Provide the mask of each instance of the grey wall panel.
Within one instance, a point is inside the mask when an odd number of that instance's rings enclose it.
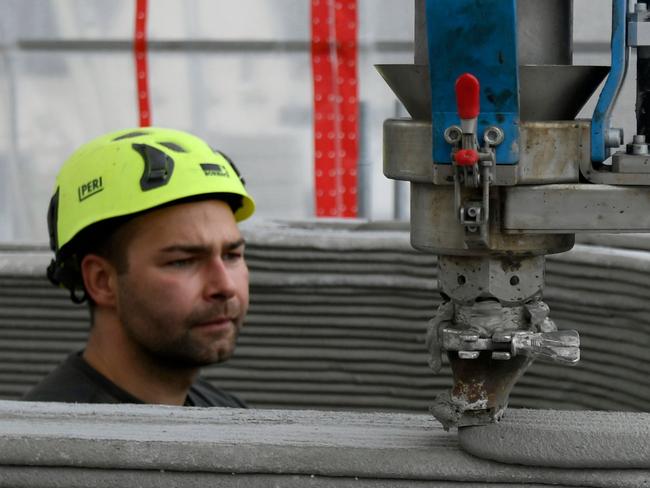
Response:
[[[366,230],[361,226],[340,223],[338,227],[326,224],[292,225],[252,224],[245,227],[248,260],[251,271],[251,308],[234,357],[223,365],[206,368],[203,374],[214,383],[238,393],[253,406],[412,411],[426,411],[434,396],[452,385],[448,367],[435,377],[428,368],[424,340],[427,324],[440,301],[437,289],[435,257],[411,250],[407,231]],[[650,403],[650,279],[645,267],[650,266],[650,252],[580,244],[572,252],[548,258],[545,297],[551,308],[551,315],[560,327],[580,330],[583,346],[581,363],[574,368],[536,362],[516,386],[509,403],[515,407],[647,410]],[[52,288],[41,275],[49,255],[18,247],[0,254],[0,398],[16,399],[69,352],[83,347],[89,323],[85,308],[72,305],[63,291]]]

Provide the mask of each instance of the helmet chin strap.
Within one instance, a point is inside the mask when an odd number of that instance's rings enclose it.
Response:
[[[58,252],[57,255],[50,263],[47,268],[46,274],[50,282],[56,286],[65,288],[69,291],[70,299],[76,304],[81,304],[87,300],[88,296],[83,286],[79,284],[78,279],[80,275],[74,268],[76,267],[73,263],[74,256],[63,260]]]

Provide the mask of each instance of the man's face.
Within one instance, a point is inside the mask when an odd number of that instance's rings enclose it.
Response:
[[[129,237],[126,252],[129,267],[125,274],[117,275],[118,292],[117,313],[127,338],[138,349],[152,359],[173,368],[192,368],[226,360],[231,356],[248,307],[248,270],[243,256],[244,243],[229,206],[222,201],[206,200],[170,206],[138,217],[126,224]]]

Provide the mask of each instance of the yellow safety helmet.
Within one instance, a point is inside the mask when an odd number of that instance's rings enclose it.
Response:
[[[254,212],[255,205],[244,186],[244,181],[231,161],[222,153],[213,151],[204,140],[185,132],[165,128],[145,127],[113,132],[97,138],[79,148],[64,164],[57,177],[55,190],[48,212],[48,227],[51,247],[57,256],[48,269],[49,280],[69,288],[74,302],[74,289],[84,285],[78,279],[66,279],[78,264],[70,261],[75,236],[92,225],[105,221],[138,213],[180,200],[203,196],[221,198],[230,202],[237,222],[246,219]],[[232,206],[233,198],[238,202]]]

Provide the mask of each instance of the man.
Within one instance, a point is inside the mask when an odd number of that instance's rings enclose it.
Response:
[[[168,129],[146,128],[121,131],[102,136],[81,147],[66,161],[57,178],[57,186],[47,215],[51,246],[56,255],[48,269],[48,276],[54,284],[68,288],[73,302],[89,301],[92,325],[85,350],[72,355],[25,396],[24,400],[94,403],[150,403],[176,405],[244,407],[244,402],[198,378],[200,367],[229,359],[248,307],[248,271],[244,259],[244,243],[236,223],[252,215],[255,206],[234,166],[223,154],[213,152],[205,142],[189,134]]]

